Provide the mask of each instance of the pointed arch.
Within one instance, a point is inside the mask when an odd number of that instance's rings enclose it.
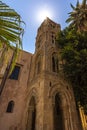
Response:
[[[38,52],[36,56],[35,57],[35,72],[34,73],[35,75],[40,74],[40,73],[42,69],[42,52]]]
[[[59,70],[58,65],[58,57],[56,52],[53,52],[52,55],[52,70],[53,72],[57,72],[58,74],[58,68]]]
[[[27,96],[28,100],[28,106],[29,104],[29,103],[32,97],[35,97],[35,100],[36,104],[37,104],[39,100],[38,95],[39,95],[37,90],[34,86],[33,88],[31,88]]]

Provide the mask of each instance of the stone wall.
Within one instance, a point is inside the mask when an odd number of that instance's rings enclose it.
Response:
[[[8,79],[6,81],[3,91],[0,98],[0,129],[3,130],[11,130],[16,129],[20,130],[18,129],[24,130],[24,126],[25,124],[20,122],[22,122],[23,115],[25,108],[25,103],[26,93],[27,85],[29,78],[29,72],[31,60],[32,54],[22,51],[21,50],[20,55],[17,61],[17,65],[20,66],[20,71],[19,75],[18,80],[9,79],[9,76]],[[8,104],[10,101],[14,101],[14,105],[13,112],[6,112],[6,111]]]

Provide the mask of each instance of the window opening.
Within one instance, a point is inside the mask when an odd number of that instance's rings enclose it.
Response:
[[[53,72],[57,72],[58,74],[58,59],[55,53],[52,55],[52,70]]]
[[[20,70],[20,66],[15,66],[14,69],[9,77],[9,79],[19,80],[18,79],[18,78]]]
[[[52,69],[54,73],[55,71],[55,60],[53,56],[52,58]]]
[[[52,84],[50,81],[50,86],[51,88]]]
[[[13,112],[14,102],[15,101],[10,101],[8,104],[6,112],[12,113]]]

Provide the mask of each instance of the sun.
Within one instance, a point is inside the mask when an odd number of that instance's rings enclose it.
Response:
[[[42,9],[38,11],[38,18],[37,16],[38,21],[42,22],[43,21],[47,18],[47,17],[52,18],[52,11],[48,9]]]
[[[50,11],[46,10],[41,10],[38,15],[39,18],[42,22],[45,18],[46,20],[46,17],[49,17],[50,19],[51,15]]]

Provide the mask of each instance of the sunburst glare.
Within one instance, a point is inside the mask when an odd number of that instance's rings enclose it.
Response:
[[[37,20],[40,22],[45,21],[43,20],[47,18],[45,17],[49,17],[51,20],[53,18],[53,14],[52,10],[48,9],[44,8],[46,9],[42,9],[37,12]]]

